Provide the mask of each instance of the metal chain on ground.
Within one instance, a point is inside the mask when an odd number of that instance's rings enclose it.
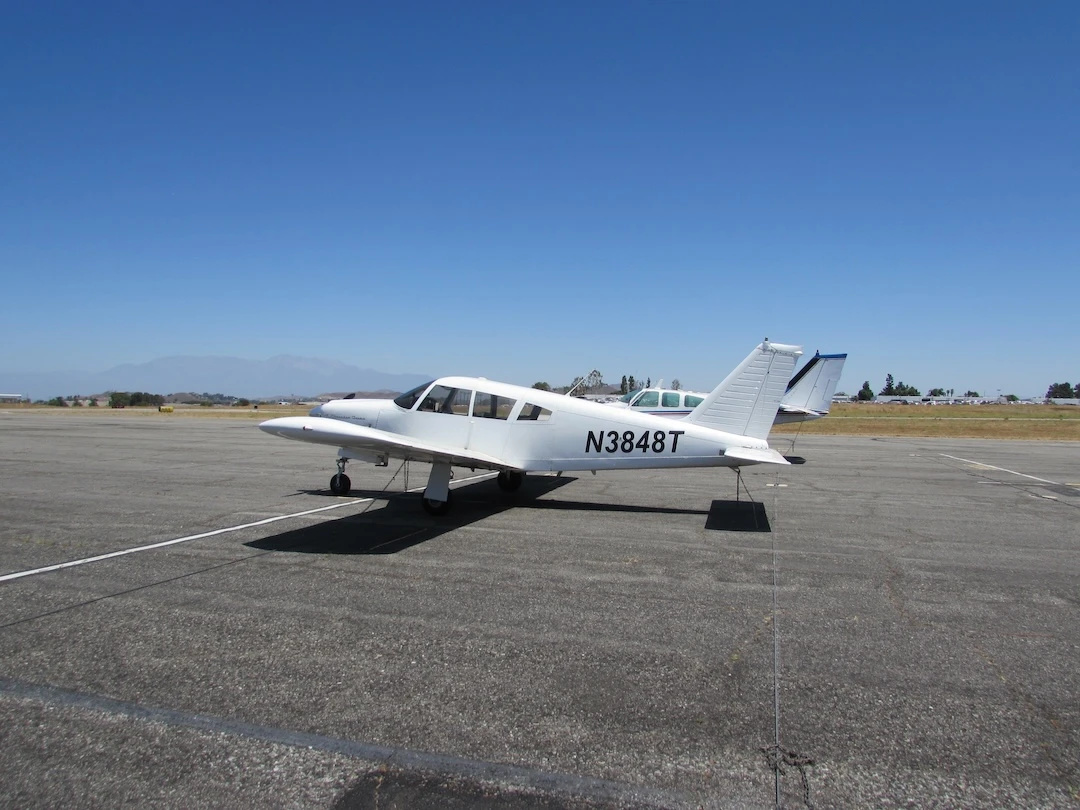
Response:
[[[783,748],[777,743],[771,746],[758,748],[765,755],[768,766],[779,777],[787,774],[785,767],[793,767],[797,769],[800,775],[803,795],[803,801],[806,807],[812,810],[813,806],[810,797],[810,790],[808,774],[806,769],[815,765],[815,761],[811,758]],[[779,797],[776,805],[779,809]]]
[[[766,756],[767,764],[774,772],[775,807],[780,810],[781,802],[780,777],[786,773],[785,766],[795,767],[799,770],[803,793],[803,801],[806,807],[812,810],[813,806],[810,797],[809,779],[806,768],[814,765],[814,759],[780,747],[780,648],[778,596],[779,586],[779,562],[775,534],[771,534],[772,558],[772,608],[773,650],[774,734],[774,745],[758,749]],[[774,508],[777,503],[781,470],[775,470]]]

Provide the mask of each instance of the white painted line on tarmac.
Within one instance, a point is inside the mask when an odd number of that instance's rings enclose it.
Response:
[[[1001,471],[1033,480],[1057,486],[1062,486],[1057,482],[1040,478],[1004,468],[986,464],[985,463],[962,458],[942,453],[941,456],[971,464],[977,465],[983,468]]]
[[[144,551],[156,549],[190,541],[238,531],[349,506],[373,502],[374,498],[363,499],[352,499],[331,505],[289,514],[277,516],[245,524],[229,527],[146,545],[129,548],[105,554],[8,574],[0,576],[0,583],[34,575],[46,573]],[[492,472],[454,481],[461,483],[491,476]],[[414,492],[423,488],[411,488],[408,492]]]
[[[229,533],[281,521],[366,502],[373,500],[373,499],[353,500],[291,514],[277,516],[253,522],[160,542],[126,549],[105,554],[0,576],[0,582],[8,581],[33,575],[50,572],[122,556],[222,534]]]

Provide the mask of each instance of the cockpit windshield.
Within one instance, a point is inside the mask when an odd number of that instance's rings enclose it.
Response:
[[[406,392],[401,394],[394,399],[395,404],[407,410],[412,408],[422,393],[430,387],[433,381],[429,381]]]
[[[618,401],[623,402],[628,404],[644,389],[636,389],[620,397]]]
[[[637,408],[653,408],[658,406],[659,402],[659,392],[655,390],[646,390],[632,403],[632,407]]]

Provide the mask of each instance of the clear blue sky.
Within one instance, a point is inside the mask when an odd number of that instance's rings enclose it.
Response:
[[[173,354],[216,354],[262,359],[282,353],[332,358],[384,371],[477,374],[512,382],[560,384],[596,366],[610,382],[627,372],[709,389],[763,337],[850,356],[840,388],[881,387],[886,373],[915,386],[1042,394],[1054,380],[1080,381],[1080,2],[734,3],[687,2],[296,3],[6,3],[0,12],[0,371],[98,370]]]

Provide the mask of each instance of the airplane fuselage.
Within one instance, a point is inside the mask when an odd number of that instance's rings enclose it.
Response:
[[[464,455],[489,456],[502,462],[492,468],[510,468],[526,472],[658,468],[700,466],[736,466],[755,462],[725,456],[731,447],[768,451],[767,442],[686,423],[675,424],[663,417],[612,408],[589,401],[479,378],[448,377],[435,381],[429,389],[444,388],[453,407],[436,410],[421,409],[425,398],[421,395],[410,409],[392,400],[334,400],[313,409],[309,417],[292,417],[289,422],[328,418],[460,451]],[[499,404],[497,412],[486,407],[493,396]]]
[[[767,445],[766,437],[801,348],[763,341],[684,420],[676,420],[478,377],[443,377],[388,400],[336,399],[312,409],[308,416],[271,419],[258,427],[275,436],[338,447],[338,473],[330,481],[333,494],[347,494],[352,484],[343,469],[350,458],[386,466],[390,458],[421,461],[432,464],[422,502],[429,514],[442,515],[450,508],[452,466],[498,471],[499,487],[509,492],[519,488],[524,473],[694,467],[735,467],[764,463],[786,465],[790,462]]]

